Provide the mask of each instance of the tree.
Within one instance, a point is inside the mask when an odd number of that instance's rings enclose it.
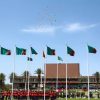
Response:
[[[10,81],[10,82],[14,82],[14,80],[17,76],[17,74],[13,72],[9,75]],[[14,79],[13,80],[13,78],[14,78]]]
[[[28,80],[28,76],[29,78],[30,72],[28,71],[24,71],[22,75],[24,78],[26,83]]]
[[[94,74],[96,81],[97,89],[98,87],[98,85],[100,81],[100,73],[98,72],[94,73]]]
[[[99,91],[98,87],[99,89],[100,77],[100,73],[98,72],[94,73],[94,74],[96,81],[96,86],[98,90],[97,92],[97,96],[99,99],[100,96]]]
[[[30,74],[30,72],[28,71],[24,71],[22,75],[24,76],[22,77],[26,77],[25,78],[29,76]]]
[[[0,73],[0,80],[5,81],[5,75],[2,73]]]
[[[24,71],[22,74],[23,80],[24,78],[25,86],[25,91],[27,87],[28,89],[28,84],[30,73],[29,71]]]
[[[5,75],[2,73],[0,73],[0,84],[1,90],[3,90],[5,86]]]
[[[35,75],[36,73],[38,75],[38,79],[39,87],[40,87],[41,75],[42,74],[43,74],[42,70],[39,68],[35,71]]]
[[[13,75],[15,79],[17,76],[17,74],[13,72],[12,72],[9,77],[9,78],[13,78]]]

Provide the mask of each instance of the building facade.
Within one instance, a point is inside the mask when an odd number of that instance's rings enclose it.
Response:
[[[83,89],[87,89],[88,79],[88,77],[86,76],[81,76],[80,73],[80,67],[78,63],[72,63],[68,64],[46,64],[44,73],[46,77],[45,76],[45,80],[43,75],[41,79],[40,81],[40,83],[37,76],[30,76],[29,81],[29,86],[30,90],[36,89],[40,87],[42,88],[44,83],[44,79],[46,84],[47,85],[45,85],[47,89],[56,88],[61,89],[61,88],[65,89],[66,87],[66,75],[67,77],[68,90],[69,89],[75,88],[79,89],[77,88]],[[13,82],[14,84],[14,89],[23,89],[28,88],[28,78],[22,76],[18,76],[16,77],[15,77]],[[97,85],[95,84],[97,84],[96,79],[96,77],[92,76],[89,77],[90,88],[96,88]],[[99,80],[99,85],[98,85],[100,89],[100,78]],[[10,78],[10,82],[12,83],[12,78]]]

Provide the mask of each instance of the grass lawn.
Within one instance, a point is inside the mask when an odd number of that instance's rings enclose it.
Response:
[[[74,98],[70,98],[72,99],[67,99],[68,100],[88,100],[87,98],[76,98],[78,99]],[[63,98],[62,98],[58,98],[57,100],[67,100]],[[100,97],[99,99],[95,98],[89,100],[93,100],[100,100]]]

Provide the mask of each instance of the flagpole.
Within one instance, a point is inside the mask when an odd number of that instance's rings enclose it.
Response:
[[[44,53],[44,96],[44,100],[46,100],[46,95],[45,97],[46,93],[46,59],[48,58],[45,57],[46,55]],[[46,46],[47,48],[47,45]]]
[[[41,71],[41,79],[40,86],[40,90],[42,90],[42,85],[43,87],[42,82],[42,66],[40,67]]]
[[[45,59],[45,54],[43,50],[43,56],[44,60],[43,58],[44,63],[44,67],[43,68],[44,72],[43,83],[43,95],[44,93],[43,98],[45,100],[45,89],[46,77],[46,59],[45,61],[46,57]]]
[[[28,73],[28,91],[27,100],[29,100],[29,81],[30,75]]]
[[[89,92],[90,94],[89,84],[89,80],[90,82],[89,77],[89,60],[88,51],[87,53],[87,73],[88,77],[87,75],[88,79],[88,100],[90,100],[90,95]]]
[[[13,68],[13,73],[12,86],[12,93],[11,96],[12,94],[11,100],[13,100],[13,96],[14,86],[14,80],[15,68],[15,51],[16,45],[14,48],[14,61],[13,65],[14,63]]]
[[[45,86],[46,88],[46,60],[44,60],[44,100],[46,100],[45,95],[46,91]],[[44,59],[45,59],[45,58],[44,57]]]
[[[27,70],[28,62],[27,62],[25,70],[26,71],[25,74],[26,74],[25,77],[25,92],[27,89],[26,90],[27,84]]]
[[[25,92],[27,90],[28,80],[28,58],[27,58],[26,63],[26,68],[25,69],[26,73],[25,73],[26,75],[25,80],[26,78],[25,83]],[[27,55],[26,53],[27,56],[25,56],[28,57],[28,53]]]
[[[67,81],[68,73],[67,75],[68,70],[67,72],[68,66],[66,62],[66,100],[67,100],[67,90],[68,88]]]
[[[30,90],[29,86],[30,82],[29,84],[30,78],[30,74],[28,74],[28,91],[27,100],[30,100],[29,94]],[[31,59],[31,52],[28,53],[30,53],[29,56]],[[29,68],[28,64],[28,60],[27,63],[27,65]],[[31,47],[31,46],[30,45],[30,47]]]
[[[42,85],[42,66],[41,68],[41,78],[40,89],[41,91]]]
[[[68,91],[67,90],[68,89],[68,85],[67,82],[69,82],[67,81],[68,74],[67,73],[68,73],[68,66],[67,66],[67,62],[66,62],[66,100],[67,100],[67,95],[68,93],[67,93]],[[67,45],[66,45],[67,48]],[[66,61],[67,61],[67,60]]]
[[[29,80],[28,67],[28,60],[27,60],[26,73],[26,87],[27,87],[26,91],[28,94],[27,95],[27,99],[25,100],[29,100]],[[28,57],[28,54],[27,55]]]
[[[56,86],[56,92],[58,89],[58,62],[57,64],[57,75]]]

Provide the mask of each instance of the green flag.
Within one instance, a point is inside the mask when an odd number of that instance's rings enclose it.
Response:
[[[31,46],[31,53],[36,55],[37,54],[38,54]]]
[[[75,55],[75,51],[71,48],[67,46],[67,52],[70,56],[74,56]]]
[[[30,57],[27,57],[28,62],[29,61],[33,61],[34,60]]]
[[[1,47],[1,54],[4,55],[11,55],[11,51],[5,48]]]
[[[63,61],[63,59],[59,56],[58,55],[58,60]]]
[[[55,55],[55,49],[51,49],[51,48],[47,46],[47,54],[50,55]]]
[[[20,48],[16,47],[16,55],[26,55],[26,49],[22,48]]]
[[[97,51],[95,48],[88,45],[88,52],[91,53],[96,53]]]

